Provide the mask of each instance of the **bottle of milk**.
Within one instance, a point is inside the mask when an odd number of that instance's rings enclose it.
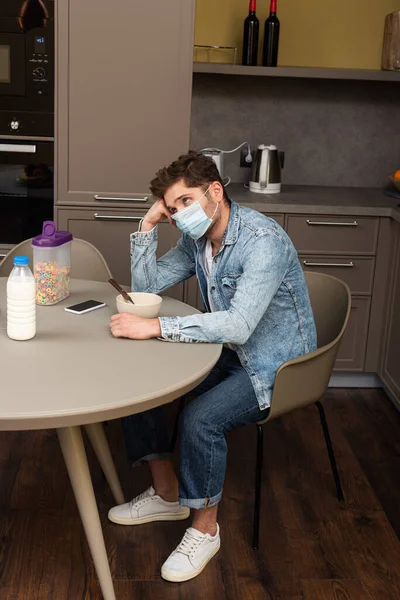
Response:
[[[28,256],[15,256],[14,261],[14,267],[7,281],[7,334],[11,339],[18,340],[28,340],[34,337],[36,333],[36,305],[35,300],[36,290],[35,279],[28,265],[29,261]]]

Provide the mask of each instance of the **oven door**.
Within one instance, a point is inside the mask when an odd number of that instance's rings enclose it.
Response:
[[[17,33],[5,33],[0,31],[0,95],[25,96],[25,35]]]
[[[41,233],[43,221],[53,219],[54,192],[53,177],[54,154],[52,142],[5,140],[0,138],[0,259],[12,246]]]

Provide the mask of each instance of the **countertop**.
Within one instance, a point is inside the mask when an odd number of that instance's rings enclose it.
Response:
[[[242,183],[232,183],[227,188],[227,192],[232,199],[240,204],[262,212],[273,213],[287,213],[351,215],[378,217],[391,217],[400,223],[400,200],[384,194],[383,190],[378,188],[354,188],[309,186],[283,185],[281,194],[263,195],[250,192]]]
[[[377,188],[338,187],[318,186],[284,185],[280,194],[266,195],[252,193],[241,183],[231,183],[227,188],[228,196],[241,205],[250,207],[261,212],[272,213],[289,213],[346,215],[380,217],[391,217],[400,223],[400,199],[395,198],[385,195],[383,189]],[[95,209],[97,211],[104,209],[106,211],[124,209],[139,209],[143,215],[154,202],[154,198],[150,195],[146,203],[128,200],[124,201],[108,202],[106,206],[96,201],[90,202],[80,202],[56,203],[56,208],[67,210],[73,208],[79,210]]]

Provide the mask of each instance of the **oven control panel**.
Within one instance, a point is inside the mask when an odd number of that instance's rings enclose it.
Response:
[[[37,34],[30,36],[29,40],[32,52],[29,54],[28,61],[28,76],[33,87],[34,93],[39,96],[49,93],[53,78],[48,76],[52,72],[52,67],[47,50],[48,41],[43,33]]]

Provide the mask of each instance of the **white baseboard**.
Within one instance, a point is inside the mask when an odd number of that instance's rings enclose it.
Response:
[[[332,374],[329,384],[329,387],[344,388],[381,388],[383,387],[379,376],[374,373],[356,373],[336,372]]]

